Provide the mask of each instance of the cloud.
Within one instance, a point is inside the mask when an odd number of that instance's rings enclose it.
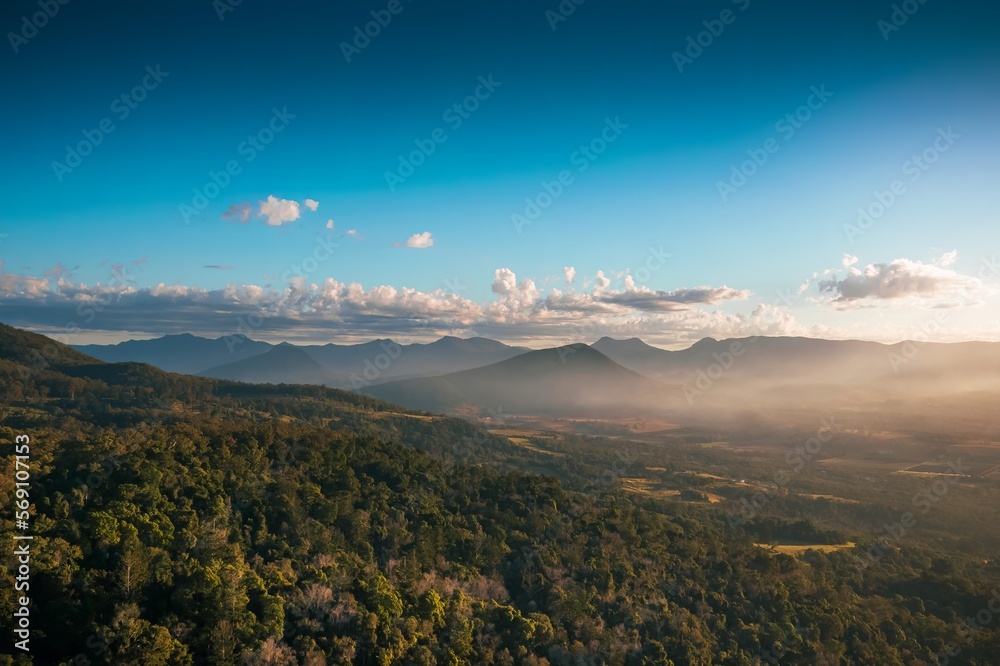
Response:
[[[230,270],[234,268],[234,266],[228,265],[205,265],[204,268],[222,270]]]
[[[315,200],[307,198],[304,202],[304,205],[311,211],[315,212],[318,208],[319,202]]]
[[[602,293],[598,300],[607,304],[628,306],[650,312],[660,312],[687,309],[695,305],[711,305],[726,301],[745,300],[750,296],[751,292],[747,290],[737,290],[724,286],[716,288],[705,286],[668,291],[654,291],[644,287],[635,288],[630,276],[626,276],[626,288],[625,292]]]
[[[611,284],[611,280],[607,278],[602,270],[598,270],[596,275],[594,291],[595,295],[600,294],[606,288]]]
[[[564,272],[565,282],[568,286],[569,285],[573,284],[575,277],[576,273],[576,269],[573,267],[564,267],[563,272]]]
[[[331,220],[328,220],[325,226],[325,228],[329,230],[333,230],[335,226],[335,224],[334,220],[330,219]]]
[[[67,268],[60,263],[58,263],[52,268],[44,271],[44,275],[47,277],[63,278],[69,276],[70,272]]]
[[[349,237],[355,237],[359,234],[358,233],[356,229],[349,229],[342,235]]]
[[[329,340],[332,335],[355,339],[420,336],[427,339],[442,335],[481,335],[513,341],[559,344],[607,335],[641,338],[673,344],[690,343],[708,335],[805,334],[809,331],[776,310],[747,315],[708,312],[698,306],[742,298],[748,292],[722,287],[697,287],[658,292],[637,286],[626,273],[615,273],[616,280],[602,274],[600,294],[552,289],[545,293],[533,279],[521,279],[509,268],[497,268],[492,275],[492,296],[479,302],[441,288],[430,291],[387,285],[366,287],[329,278],[312,284],[300,276],[278,285],[232,284],[212,290],[176,284],[159,284],[139,289],[132,277],[113,274],[109,283],[93,285],[0,272],[0,303],[6,324],[63,331],[70,322],[89,333],[114,331],[154,335],[183,332],[215,337],[232,333],[240,320],[262,318],[269,336],[300,341]]]
[[[220,216],[223,218],[232,218],[242,223],[247,223],[253,214],[253,206],[248,201],[240,204],[233,204]]]
[[[267,218],[265,222],[266,226],[281,226],[282,224],[294,222],[301,216],[300,208],[298,202],[291,200],[279,199],[272,195],[269,195],[266,201],[260,201],[259,212],[258,216]]]
[[[407,247],[420,249],[432,247],[434,243],[431,232],[424,231],[426,232],[414,234],[403,243],[395,243],[394,245],[398,247]]]
[[[935,259],[933,263],[938,266],[943,267],[947,267],[953,265],[957,260],[957,250],[952,250]]]
[[[929,299],[936,300],[961,298],[970,303],[973,295],[982,288],[982,281],[978,278],[961,274],[945,267],[954,261],[954,254],[948,253],[942,259],[930,264],[908,259],[897,259],[889,263],[871,263],[861,270],[845,260],[844,265],[848,267],[848,274],[841,279],[837,275],[831,279],[820,281],[818,287],[820,292],[832,294],[834,303],[856,305],[865,300],[878,301]]]

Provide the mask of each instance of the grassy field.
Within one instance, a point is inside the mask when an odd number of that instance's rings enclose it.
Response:
[[[762,544],[758,543],[753,545],[758,547],[780,553],[794,555],[798,555],[810,550],[814,550],[825,553],[843,550],[851,549],[855,547],[855,542],[848,542],[843,544]]]

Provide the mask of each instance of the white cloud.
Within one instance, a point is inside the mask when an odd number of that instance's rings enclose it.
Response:
[[[414,234],[403,243],[395,243],[395,246],[400,247],[406,247],[422,249],[431,247],[434,243],[431,232],[424,231],[426,232]]]
[[[345,236],[351,237],[359,235],[356,229],[349,229],[344,233],[344,237]]]
[[[954,260],[953,253],[948,253],[937,262],[930,264],[908,259],[897,259],[889,263],[871,263],[861,270],[845,260],[844,264],[849,267],[848,275],[842,279],[835,277],[820,282],[818,286],[821,292],[834,295],[833,302],[857,306],[863,300],[935,300],[939,306],[946,300],[960,299],[967,303],[974,302],[974,294],[982,288],[982,281],[976,277],[964,275],[945,267]]]
[[[291,200],[279,199],[270,194],[266,200],[259,203],[259,216],[268,218],[264,221],[267,226],[281,226],[282,224],[294,222],[301,216],[300,208],[298,202]]]
[[[329,230],[333,230],[335,225],[335,224],[334,220],[330,219],[331,220],[328,220],[325,226],[325,228]]]
[[[492,294],[478,301],[440,289],[424,292],[410,287],[386,285],[368,286],[328,278],[311,282],[299,276],[286,283],[232,284],[213,290],[178,284],[160,284],[140,288],[134,281],[109,271],[110,279],[99,284],[72,283],[68,278],[42,277],[5,273],[0,266],[0,306],[9,325],[61,331],[72,321],[88,334],[103,330],[153,335],[187,332],[214,337],[233,333],[237,322],[251,313],[259,313],[271,338],[308,342],[327,341],[333,336],[358,340],[382,337],[430,339],[444,334],[491,337],[522,344],[541,345],[593,340],[600,336],[639,337],[656,345],[685,346],[707,336],[721,338],[760,335],[795,335],[838,338],[892,337],[877,327],[903,324],[903,310],[898,321],[889,317],[860,321],[849,330],[801,323],[787,309],[753,302],[738,312],[710,307],[725,303],[734,307],[751,296],[749,292],[724,286],[699,286],[656,291],[637,283],[628,275],[611,272],[599,274],[600,293],[578,286],[544,290],[532,279],[519,278],[510,268],[497,268],[492,275]],[[933,282],[953,285],[956,273],[931,265],[921,265]],[[847,294],[856,282],[874,281],[866,267],[861,274],[834,280]],[[897,269],[897,275],[913,275],[917,261]],[[941,330],[941,337],[963,334],[966,330]],[[1000,328],[993,327],[992,339],[1000,338]],[[958,275],[959,285],[972,278]]]
[[[576,269],[573,267],[564,267],[563,271],[565,278],[565,284],[569,285],[573,284],[575,277],[576,273]]]
[[[940,257],[936,258],[933,263],[938,266],[943,267],[948,267],[954,264],[957,260],[957,250],[953,250],[945,253]]]
[[[318,208],[319,202],[315,200],[307,198],[304,202],[304,205],[311,211],[315,212]]]
[[[602,270],[598,270],[596,276],[595,281],[594,294],[598,295],[611,284],[611,280],[607,278]]]

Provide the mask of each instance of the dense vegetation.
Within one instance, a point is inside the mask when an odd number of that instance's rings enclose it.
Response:
[[[32,437],[33,552],[31,590],[35,664],[754,664],[759,663],[992,664],[1000,648],[1000,617],[971,632],[965,620],[986,607],[997,580],[965,559],[940,557],[919,546],[890,549],[875,565],[847,552],[809,552],[797,558],[753,546],[754,541],[777,535],[836,541],[845,535],[805,521],[759,516],[737,525],[706,505],[663,501],[624,491],[616,478],[637,462],[600,451],[596,463],[565,459],[551,475],[529,472],[553,456],[529,453],[460,420],[409,413],[369,398],[318,387],[254,387],[164,373],[140,364],[105,365],[11,328],[0,327],[0,441],[11,444],[18,433]],[[11,466],[0,471],[4,518],[0,541],[10,543]],[[0,584],[0,613],[6,637],[14,603],[13,580],[7,572]],[[27,663],[21,654],[0,663]]]

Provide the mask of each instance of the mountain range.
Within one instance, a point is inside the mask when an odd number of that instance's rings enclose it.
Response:
[[[431,343],[400,344],[388,339],[380,339],[360,344],[293,345],[288,343],[274,345],[240,336],[212,339],[185,334],[146,340],[134,340],[111,345],[92,345],[74,346],[78,351],[106,362],[143,362],[167,371],[257,383],[289,383],[322,384],[338,388],[357,388],[392,379],[453,372],[484,366],[511,358],[529,350],[482,338],[463,339],[447,336]]]
[[[977,342],[943,344],[909,341],[887,346],[876,342],[785,337],[759,337],[719,340],[705,338],[686,349],[670,351],[654,347],[636,338],[621,340],[604,337],[591,345],[579,344],[535,351],[483,338],[445,337],[427,344],[400,344],[387,338],[354,345],[273,345],[244,338],[208,340],[187,334],[106,346],[82,346],[78,350],[105,361],[139,361],[172,371],[253,383],[319,384],[358,391],[411,408],[437,412],[485,415],[502,409],[512,413],[582,417],[599,414],[603,416],[683,415],[708,420],[738,412],[744,414],[759,410],[825,410],[836,406],[863,411],[892,401],[912,406],[918,398],[997,390],[1000,376],[1000,344]]]

